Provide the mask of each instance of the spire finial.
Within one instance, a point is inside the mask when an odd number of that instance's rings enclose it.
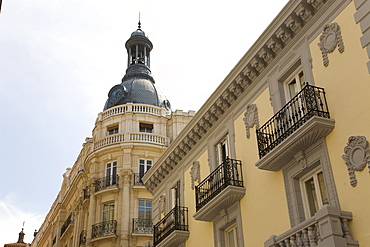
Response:
[[[140,11],[139,13],[139,16],[138,29],[141,29],[140,14]]]

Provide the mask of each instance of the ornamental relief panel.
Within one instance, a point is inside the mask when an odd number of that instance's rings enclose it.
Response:
[[[345,153],[342,157],[346,164],[349,173],[350,181],[351,186],[355,187],[357,185],[357,181],[355,171],[363,171],[367,163],[370,173],[370,153],[369,144],[365,136],[349,136],[347,145],[344,149],[344,153]]]
[[[193,191],[195,189],[195,185],[194,183],[196,180],[199,184],[200,180],[201,182],[200,177],[200,162],[198,161],[194,161],[192,166],[191,169],[190,173],[191,179],[191,187]]]
[[[326,68],[329,64],[328,53],[332,53],[335,49],[337,46],[339,52],[342,53],[344,52],[344,45],[340,29],[340,26],[336,23],[331,23],[333,24],[328,24],[324,26],[322,34],[320,37],[320,43],[318,43],[318,47],[319,46],[322,53],[323,60],[323,64]]]
[[[259,127],[258,110],[256,104],[248,104],[247,107],[246,111],[244,115],[245,116],[243,119],[245,124],[246,130],[246,136],[249,140],[250,136],[250,127],[251,129],[254,125],[255,126],[257,130]]]

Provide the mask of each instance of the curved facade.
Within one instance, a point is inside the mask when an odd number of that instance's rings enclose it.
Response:
[[[145,172],[155,165],[159,157],[190,120],[195,113],[178,111],[172,113],[167,99],[156,87],[150,73],[150,52],[152,48],[152,44],[141,29],[140,26],[131,36],[126,45],[128,52],[128,67],[121,83],[112,87],[108,94],[108,99],[104,107],[104,111],[98,114],[91,138],[87,138],[79,155],[73,167],[67,169],[63,176],[64,180],[59,193],[46,218],[34,240],[31,246],[54,246],[58,247],[73,246],[152,246],[152,196],[144,187],[141,180]]]

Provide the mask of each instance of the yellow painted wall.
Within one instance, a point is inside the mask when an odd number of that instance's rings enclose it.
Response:
[[[211,223],[200,221],[196,221],[193,217],[196,211],[195,194],[195,190],[192,190],[191,185],[191,178],[190,173],[191,167],[185,171],[184,178],[184,191],[185,205],[188,209],[189,226],[190,234],[189,238],[186,242],[186,246],[193,246],[212,247],[214,246],[213,235],[213,224]],[[207,176],[208,176],[210,172],[208,164],[208,152],[206,151],[196,160],[200,162],[201,174],[201,181]]]
[[[370,85],[370,77],[366,65],[368,58],[365,49],[361,48],[360,38],[362,35],[359,25],[355,23],[354,18],[355,8],[352,1],[343,12],[333,21],[339,24],[344,42],[345,50],[343,53],[339,53],[337,49],[332,53],[328,54],[329,62],[329,67],[323,67],[321,52],[318,46],[320,34],[310,45],[310,49],[313,60],[313,72],[316,85],[325,88],[331,118],[336,121],[334,130],[326,139],[334,176],[336,186],[339,198],[341,209],[345,211],[349,211],[353,213],[353,220],[349,225],[352,237],[360,242],[360,246],[370,246],[370,232],[369,228],[370,216],[369,212],[370,200],[370,175],[367,168],[360,172],[356,172],[358,183],[356,187],[351,187],[347,167],[342,157],[348,138],[348,137],[361,135],[370,140],[370,103],[369,99]]]
[[[260,246],[273,234],[278,235],[290,229],[290,225],[282,172],[275,172],[260,170],[254,164],[259,160],[257,143],[255,131],[255,127],[249,130],[251,131],[250,139],[246,139],[246,133],[244,121],[244,113],[238,117],[234,123],[235,129],[235,140],[236,158],[242,161],[243,176],[246,193],[241,202],[241,210],[243,222],[244,244],[251,247]],[[261,125],[274,115],[270,102],[268,88],[252,103],[257,105],[260,123]]]

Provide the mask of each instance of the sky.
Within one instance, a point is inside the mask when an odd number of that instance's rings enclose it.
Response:
[[[105,1],[91,0],[3,0],[0,18],[0,163],[1,167],[0,190],[0,245],[16,242],[24,221],[25,242],[32,242],[34,230],[39,228],[56,197],[62,183],[62,175],[67,167],[72,167],[86,137],[91,137],[96,117],[102,110],[110,88],[120,83],[127,66],[125,43],[137,26],[140,11],[142,29],[152,42],[154,47],[151,53],[151,70],[157,86],[169,99],[173,110],[198,110],[289,0],[230,0],[226,1],[194,0],[179,1],[167,0],[109,0]]]

